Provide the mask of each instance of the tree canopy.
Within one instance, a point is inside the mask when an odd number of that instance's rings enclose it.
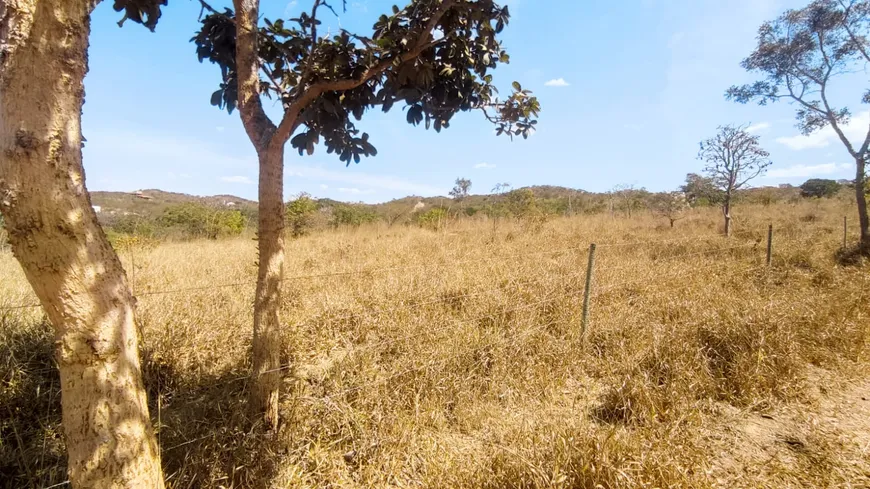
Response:
[[[387,113],[398,103],[404,106],[407,123],[440,130],[448,127],[454,115],[461,111],[479,110],[495,125],[497,134],[528,137],[534,130],[541,104],[516,81],[508,98],[500,99],[490,71],[510,59],[497,36],[509,22],[509,9],[490,0],[412,0],[405,8],[394,7],[375,22],[368,37],[341,29],[331,37],[318,35],[319,16],[325,10],[336,12],[325,0],[314,0],[310,15],[307,11],[292,19],[263,19],[265,25],[257,30],[261,94],[279,100],[286,112],[282,123],[269,129],[281,137],[290,137],[300,125],[305,127],[290,142],[301,153],[313,154],[316,144],[323,142],[328,153],[336,153],[343,162],[359,162],[362,156],[373,156],[378,153],[367,134],[355,126],[367,110],[377,107]],[[208,14],[201,19],[201,28],[193,38],[199,60],[217,64],[221,71],[221,83],[211,97],[211,104],[232,112],[238,103],[239,81],[236,58],[237,23],[232,9],[220,11],[201,1]]]
[[[852,156],[857,158],[866,154],[870,143],[870,131],[859,147],[854,147],[841,130],[841,126],[848,122],[851,114],[848,107],[832,104],[829,95],[830,82],[833,78],[850,72],[856,64],[870,62],[870,46],[866,35],[870,21],[870,1],[816,0],[803,9],[788,10],[777,19],[763,24],[759,29],[757,47],[741,64],[749,72],[760,74],[763,78],[755,83],[728,88],[726,98],[742,103],[757,101],[761,106],[784,98],[798,104],[796,115],[798,128],[806,135],[831,125]],[[862,102],[870,104],[870,89],[863,94]]]

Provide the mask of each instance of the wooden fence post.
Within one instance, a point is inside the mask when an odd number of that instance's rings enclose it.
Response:
[[[772,247],[773,231],[773,227],[770,223],[768,230],[767,252],[766,261],[767,267],[771,266],[772,256]]]
[[[589,304],[591,292],[595,256],[596,244],[592,243],[589,249],[589,257],[586,276],[585,288],[582,315],[582,322],[581,337],[585,339],[588,323]]]

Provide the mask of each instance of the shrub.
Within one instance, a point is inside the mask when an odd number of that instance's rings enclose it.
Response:
[[[332,226],[337,227],[343,225],[358,227],[364,224],[377,221],[379,217],[377,213],[370,209],[360,205],[344,204],[333,208]]]
[[[203,238],[216,239],[220,237],[237,236],[243,232],[247,224],[247,219],[239,210],[228,210],[218,209],[195,203],[184,203],[167,208],[157,221],[160,226],[164,228],[166,232],[185,238]]]
[[[439,208],[434,208],[422,213],[417,214],[415,221],[421,227],[435,231],[442,229],[447,222],[448,218],[448,213],[445,209]]]
[[[297,238],[305,235],[309,233],[313,224],[313,216],[317,209],[317,204],[308,194],[303,192],[294,200],[287,204],[285,214],[285,218],[288,229],[292,237]]]

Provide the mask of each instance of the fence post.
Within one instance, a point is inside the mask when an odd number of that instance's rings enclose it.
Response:
[[[766,261],[767,267],[771,266],[772,256],[772,247],[773,231],[773,227],[770,223],[768,230],[767,252]]]
[[[843,215],[843,239],[842,248],[844,251],[847,247],[847,217]]]
[[[591,292],[593,273],[596,247],[596,243],[591,243],[589,250],[589,257],[587,269],[583,305],[581,327],[581,338],[585,339],[588,322],[589,304]]]

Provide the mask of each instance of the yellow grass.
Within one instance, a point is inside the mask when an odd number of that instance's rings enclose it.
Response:
[[[867,487],[870,483],[867,424],[841,428],[819,420],[855,412],[837,394],[851,392],[850,382],[865,382],[870,311],[868,268],[838,264],[835,257],[842,238],[842,216],[855,214],[848,205],[828,202],[737,208],[734,238],[719,238],[720,215],[714,210],[696,212],[672,229],[654,217],[579,216],[536,223],[517,223],[459,222],[440,232],[385,226],[329,232],[289,242],[284,308],[287,371],[282,406],[283,424],[278,435],[265,435],[244,409],[256,257],[254,240],[162,244],[150,249],[134,246],[121,251],[138,299],[149,400],[162,447],[165,473],[170,487],[416,487],[497,488],[770,487]],[[4,306],[35,302],[12,256],[0,253],[0,430],[0,476],[11,487],[41,487],[65,481],[59,421],[57,377],[52,368],[50,331],[38,309],[2,310]],[[588,335],[579,334],[588,243],[599,243]],[[775,228],[773,268],[764,267],[767,223]]]

